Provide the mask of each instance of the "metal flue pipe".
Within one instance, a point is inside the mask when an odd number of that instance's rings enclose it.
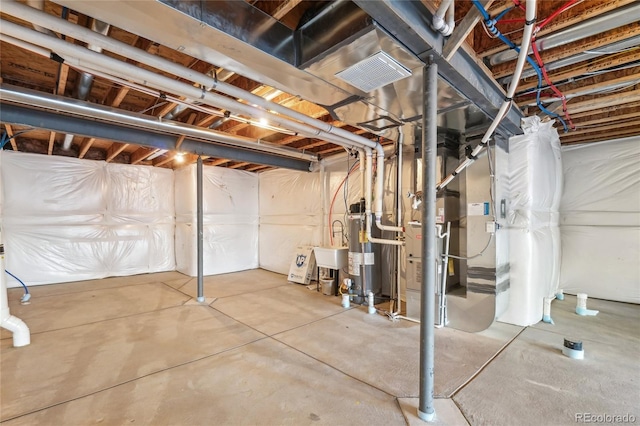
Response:
[[[303,114],[234,86],[142,50],[48,14],[10,0],[3,3],[3,12],[42,26],[109,51],[152,67],[178,76],[201,85],[202,91],[213,90],[226,94],[234,98],[243,99],[249,103],[261,107],[265,111],[254,108],[251,114],[271,119],[275,116],[267,111],[273,111],[316,128],[308,137],[318,137],[340,145],[345,145],[346,141],[352,141],[351,145],[375,148],[378,143],[342,129],[334,127],[330,124]],[[241,111],[236,105],[228,109],[235,111]],[[63,54],[61,49],[52,48],[56,53]],[[47,47],[44,43],[33,43]],[[290,128],[284,125],[280,127]],[[335,140],[341,140],[340,144]],[[249,106],[238,102],[242,105]]]
[[[113,73],[127,75],[129,79],[142,84],[149,84],[171,93],[178,93],[190,99],[199,99],[204,103],[257,118],[266,118],[275,125],[314,138],[319,138],[344,147],[366,147],[376,150],[378,155],[378,174],[382,180],[384,173],[384,153],[380,144],[282,106],[226,83],[220,82],[208,76],[115,40],[15,2],[10,0],[2,10],[11,15],[27,19],[92,44],[98,45],[107,50],[195,82],[202,86],[197,88],[134,66],[87,50],[80,47],[51,38],[38,37],[38,33],[4,20],[0,31],[17,39],[48,48],[65,58],[76,63],[109,70]],[[247,104],[210,92],[212,89],[252,103]],[[376,199],[381,201],[383,193],[376,192]],[[382,189],[382,184],[377,184],[376,191]],[[388,240],[371,240],[381,243]],[[260,109],[250,104],[257,105],[265,109]],[[398,241],[391,241],[392,245]]]
[[[169,121],[160,121],[152,117],[130,112],[124,112],[111,108],[98,105],[93,105],[77,101],[73,102],[66,98],[4,84],[0,84],[0,96],[3,101],[71,114],[77,116],[84,116],[144,129],[189,137],[221,143],[240,148],[256,150],[293,158],[301,159],[312,162],[317,162],[319,158],[315,154],[303,153],[294,149],[270,144],[254,139],[200,128],[182,123]]]

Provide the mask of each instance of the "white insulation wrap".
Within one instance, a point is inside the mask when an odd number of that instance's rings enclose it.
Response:
[[[34,285],[174,270],[174,224],[173,171],[151,167],[110,164],[104,162],[3,151],[0,156],[0,172],[3,197],[2,214],[7,269],[30,285]],[[8,280],[9,287],[18,286],[16,281]]]
[[[264,172],[259,174],[260,186],[259,194],[260,206],[260,267],[267,270],[283,274],[288,274],[291,261],[295,253],[296,247],[303,246],[317,246],[322,244],[322,225],[323,199],[320,173],[310,173],[279,169]]]
[[[525,326],[537,323],[542,319],[544,298],[553,296],[558,288],[561,255],[560,236],[558,224],[559,210],[563,181],[559,137],[551,122],[541,123],[538,117],[525,118],[524,135],[515,136],[509,139],[509,175],[511,199],[508,208],[508,216],[510,259],[510,279],[509,306],[506,312],[499,317],[500,321]]]
[[[204,275],[213,275],[258,268],[258,176],[253,173],[225,168],[203,166],[203,219]],[[176,229],[176,262],[178,271],[191,276],[197,276],[197,233],[196,164],[175,171]]]
[[[562,151],[565,181],[561,207],[560,225],[562,242],[561,288],[567,293],[587,293],[589,297],[625,302],[640,303],[640,137],[634,137],[617,140],[566,147]]]

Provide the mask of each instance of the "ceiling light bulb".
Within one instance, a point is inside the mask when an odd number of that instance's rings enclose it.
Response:
[[[183,152],[179,152],[175,154],[174,159],[176,162],[181,163],[184,161],[184,154]]]

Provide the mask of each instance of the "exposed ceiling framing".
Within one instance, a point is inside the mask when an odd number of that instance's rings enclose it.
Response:
[[[563,144],[587,143],[640,134],[640,48],[633,37],[640,37],[640,8],[634,0],[578,0],[536,33],[540,44],[540,57],[549,69],[548,76],[566,98],[566,108],[574,127],[565,132],[560,122],[556,120]],[[122,81],[112,80],[96,74],[87,99],[89,103],[148,116],[261,141],[324,157],[344,151],[341,147],[321,139],[312,138],[274,126],[268,127],[241,115],[185,104],[186,99],[167,97]],[[197,142],[184,135],[173,136],[171,147],[164,149],[130,141],[105,139],[95,135],[74,135],[70,149],[63,148],[67,134],[62,130],[23,125],[7,121],[3,113],[0,120],[8,142],[4,148],[18,151],[175,168],[194,163],[198,156],[180,152]],[[186,54],[181,47],[173,48],[119,27],[113,21],[109,27],[108,37],[230,84],[314,118],[370,139],[379,139],[384,143],[393,143],[390,139],[354,122],[341,122],[329,109],[268,83],[269,79],[249,78],[228,68],[229,61],[221,58],[220,63],[212,63]],[[498,88],[496,94],[505,89],[514,66],[514,60],[493,64],[491,58],[507,49],[503,43],[487,34],[479,11],[468,1],[456,1],[456,29],[447,40],[438,35],[428,35],[434,53],[451,62],[450,69],[463,74],[460,55],[486,74],[487,81]],[[1,83],[75,100],[80,73],[73,64],[59,63],[3,40],[0,46]],[[375,22],[397,37],[408,49],[419,50],[425,46],[415,41],[419,35],[411,33],[414,18],[427,23],[440,2],[424,1],[420,2],[355,2]],[[294,31],[333,4],[327,1],[276,0],[272,1],[248,1],[251,7],[280,22],[283,29]],[[482,0],[492,16],[512,8],[496,26],[517,45],[520,41],[523,14],[511,0]],[[567,37],[568,44],[544,49],[544,39],[565,31],[571,31],[592,20],[600,19],[624,10],[631,19],[602,31],[595,25],[579,37]],[[524,114],[546,117],[536,103],[537,77],[529,76],[521,81],[514,101]],[[267,170],[278,165],[253,162],[258,157],[234,158],[203,154],[205,164],[255,172]],[[88,29],[95,18],[51,1],[44,1],[44,12]],[[540,89],[540,99],[545,108],[563,116],[563,105],[557,94],[545,83]],[[538,1],[538,23],[566,3],[566,1]],[[31,28],[30,24],[6,13],[3,9],[0,3],[1,19]],[[104,50],[103,54],[148,70],[152,68]],[[81,46],[87,44],[66,36],[66,42]],[[178,77],[161,70],[153,70],[174,80]],[[487,103],[481,110],[489,116],[492,108]],[[554,69],[556,61],[568,64]],[[448,81],[455,87],[461,80]],[[617,45],[628,46],[616,50]]]

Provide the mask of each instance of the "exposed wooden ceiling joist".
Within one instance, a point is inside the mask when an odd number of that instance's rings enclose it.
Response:
[[[7,135],[10,139],[10,143],[14,151],[18,151],[17,144],[16,139],[15,141],[16,136],[13,131],[12,126],[9,124],[5,123],[5,128]]]
[[[632,50],[600,58],[592,62],[587,61],[579,63],[574,66],[566,67],[559,70],[548,73],[550,79],[556,82],[585,75],[619,66],[626,65],[640,60],[640,47]],[[519,91],[535,88],[538,85],[537,78],[528,78],[517,87]]]
[[[580,4],[569,10],[547,25],[537,34],[538,38],[551,33],[579,23],[626,5],[633,3],[636,0],[609,0],[605,2],[601,0],[585,0]],[[491,47],[484,48],[480,53],[483,58],[508,49],[504,44],[498,41],[491,43]],[[539,6],[553,10],[560,5],[555,2],[538,2]],[[522,34],[517,34],[510,39],[517,45],[521,44]],[[538,22],[547,16],[538,11]]]
[[[598,34],[583,40],[579,40],[560,47],[540,52],[540,56],[543,63],[548,64],[554,61],[567,58],[587,51],[591,51],[629,38],[635,36],[640,35],[640,22],[636,22],[625,26],[614,29],[602,34]],[[511,75],[515,66],[516,60],[496,65],[492,67],[492,72],[495,78],[501,78]]]

